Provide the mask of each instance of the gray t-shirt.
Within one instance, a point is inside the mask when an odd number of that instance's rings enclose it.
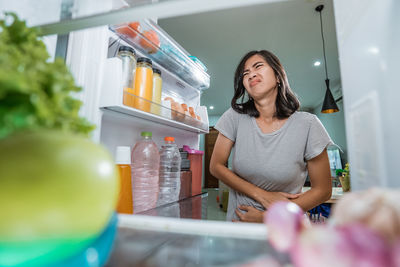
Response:
[[[245,114],[240,114],[230,108],[220,118],[215,127],[221,134],[234,142],[232,150],[232,171],[239,176],[249,182],[267,191],[294,193],[300,193],[303,185],[307,176],[307,161],[317,156],[329,145],[333,143],[324,127],[320,121],[315,115],[305,112],[296,112],[292,114],[281,128],[271,133],[262,133],[256,122],[255,118]],[[245,205],[252,206],[260,210],[265,210],[259,203],[243,194],[230,189],[227,217],[227,220],[238,219],[235,210],[239,205]]]

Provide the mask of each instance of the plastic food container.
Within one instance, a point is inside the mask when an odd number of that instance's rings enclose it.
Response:
[[[180,190],[179,200],[187,198],[192,196],[192,172],[189,170],[184,170],[180,172],[181,187]]]
[[[190,161],[190,169],[192,172],[192,196],[198,195],[202,193],[201,191],[202,179],[202,161],[204,153],[203,151],[192,149],[188,146],[184,145],[182,150],[188,152],[188,157]]]

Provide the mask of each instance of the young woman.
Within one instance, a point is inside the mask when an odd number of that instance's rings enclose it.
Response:
[[[263,212],[273,203],[277,201],[293,201],[306,211],[322,203],[331,197],[331,180],[329,162],[326,149],[332,142],[327,132],[317,117],[311,113],[297,111],[300,104],[289,85],[285,71],[278,58],[269,51],[262,50],[250,52],[243,57],[236,70],[234,81],[235,92],[231,104],[231,108],[222,115],[215,127],[219,132],[210,164],[210,172],[216,177],[230,187],[227,220],[253,222],[262,222]],[[301,194],[301,190],[308,173],[311,183],[311,190]],[[225,164],[229,157],[232,149],[232,170],[228,169]]]

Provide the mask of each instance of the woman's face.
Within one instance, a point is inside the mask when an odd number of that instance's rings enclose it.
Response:
[[[251,57],[245,62],[243,74],[243,84],[245,88],[251,97],[257,100],[261,98],[270,94],[276,90],[277,82],[276,76],[273,69],[272,69],[261,55],[256,54]]]

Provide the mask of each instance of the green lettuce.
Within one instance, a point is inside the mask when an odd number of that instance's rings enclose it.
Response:
[[[17,131],[28,130],[34,130],[43,128],[56,129],[87,135],[96,127],[78,115],[82,102],[72,97],[70,92],[79,92],[83,89],[76,86],[73,77],[62,59],[57,58],[54,62],[48,62],[50,57],[43,42],[38,36],[38,30],[34,28],[28,28],[25,21],[19,20],[15,13],[5,13],[4,19],[0,20],[0,140]]]

